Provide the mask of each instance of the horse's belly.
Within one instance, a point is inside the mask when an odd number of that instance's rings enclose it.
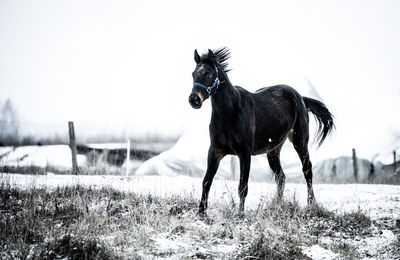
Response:
[[[267,137],[263,139],[259,140],[255,140],[254,143],[252,155],[256,155],[270,152],[281,147],[286,140],[287,136],[287,134],[278,138],[272,139]]]
[[[252,153],[252,155],[256,155],[268,153],[269,149],[267,148],[262,148],[264,149],[256,148],[258,149],[254,149]]]

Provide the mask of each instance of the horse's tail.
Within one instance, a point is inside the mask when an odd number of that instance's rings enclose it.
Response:
[[[303,97],[303,100],[307,109],[307,111],[312,113],[316,119],[318,123],[318,128],[316,136],[316,139],[319,140],[318,146],[320,146],[324,141],[327,136],[332,130],[334,127],[333,116],[325,105],[321,102],[317,100],[311,98],[305,97]]]

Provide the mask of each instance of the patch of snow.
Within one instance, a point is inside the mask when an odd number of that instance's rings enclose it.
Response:
[[[387,253],[387,248],[390,244],[395,243],[398,239],[394,233],[392,231],[388,230],[381,230],[381,232],[378,236],[368,237],[354,243],[356,246],[358,251],[364,255],[369,256],[371,256],[371,258],[366,257],[362,259],[376,259],[377,256],[382,257]]]
[[[212,251],[214,251],[221,252],[219,253],[226,254],[231,254],[237,250],[238,249],[237,245],[233,244],[229,245],[224,244],[220,244],[216,246],[215,250]]]
[[[168,234],[164,233],[160,234],[158,234],[157,237],[153,238],[153,241],[154,239],[157,250],[157,251],[164,252],[172,252],[176,253],[181,250],[183,250],[188,247],[187,246],[188,241],[182,241],[182,239],[176,238],[174,239],[168,238]]]
[[[237,250],[238,246],[234,244],[223,244],[222,240],[217,243],[214,241],[205,241],[206,244],[199,243],[198,239],[201,239],[196,236],[192,237],[175,235],[171,235],[170,233],[162,233],[154,236],[152,239],[155,243],[155,251],[157,255],[171,255],[172,253],[174,259],[179,259],[184,258],[195,255],[198,253],[204,254],[206,256],[211,256],[215,259],[226,259],[220,256],[228,255],[233,253]],[[210,226],[206,226],[207,230],[211,228]]]
[[[304,254],[314,260],[325,260],[334,259],[338,257],[339,256],[335,253],[316,244],[309,247],[307,247],[302,250],[303,254]]]

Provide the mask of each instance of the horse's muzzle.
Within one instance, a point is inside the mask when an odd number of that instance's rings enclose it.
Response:
[[[197,109],[201,108],[202,104],[202,100],[203,101],[201,97],[197,94],[196,93],[192,93],[189,97],[189,102],[192,107],[196,109]]]

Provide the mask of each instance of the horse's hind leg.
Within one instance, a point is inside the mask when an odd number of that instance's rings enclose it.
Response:
[[[277,196],[278,200],[282,199],[285,185],[285,180],[286,178],[280,163],[280,152],[283,145],[283,141],[280,146],[269,152],[267,154],[268,161],[271,168],[275,175],[275,181],[277,185]]]
[[[302,168],[303,173],[305,177],[307,185],[307,193],[308,191],[307,202],[308,204],[312,204],[315,200],[312,184],[312,179],[313,175],[312,170],[312,164],[310,160],[309,153],[307,147],[305,148],[298,148],[298,154],[302,162],[303,167]]]
[[[302,164],[302,169],[307,185],[307,190],[308,194],[307,199],[308,204],[314,203],[315,199],[312,184],[312,179],[313,175],[312,170],[312,162],[311,164],[308,148],[309,135],[308,124],[308,115],[303,119],[303,123],[297,121],[294,127],[293,131],[292,136],[288,137],[293,144],[296,151],[297,152]]]

